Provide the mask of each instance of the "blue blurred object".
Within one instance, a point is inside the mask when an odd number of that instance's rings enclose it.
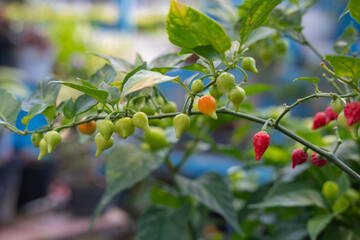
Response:
[[[39,149],[36,149],[33,145],[31,141],[31,135],[24,136],[13,133],[13,141],[14,147],[17,152],[21,151],[25,151],[29,152],[35,156],[39,154]],[[29,121],[28,126],[28,131],[32,131],[37,129],[42,126],[47,125],[47,123],[46,118],[42,115],[39,115],[35,116]],[[21,110],[17,118],[16,123],[16,127],[21,130],[25,130],[25,125],[22,124],[21,119],[27,115],[27,112]]]

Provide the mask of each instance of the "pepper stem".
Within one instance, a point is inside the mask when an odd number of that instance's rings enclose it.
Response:
[[[265,131],[266,132],[267,125],[270,124],[268,123],[274,119],[270,118],[268,119],[267,119],[265,123],[261,129],[261,131]]]

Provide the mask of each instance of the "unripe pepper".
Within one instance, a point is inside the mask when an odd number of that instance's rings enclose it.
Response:
[[[99,157],[104,150],[111,148],[114,144],[114,138],[111,136],[107,141],[100,132],[95,135],[95,142],[97,150],[96,151],[95,157]]]
[[[344,108],[344,116],[346,117],[347,123],[350,127],[351,126],[360,121],[360,102],[349,102],[351,103],[347,103]]]
[[[327,124],[326,121],[326,116],[324,112],[320,112],[316,114],[313,119],[313,124],[312,129],[314,130],[321,127],[326,125]]]
[[[158,150],[163,148],[169,146],[170,143],[166,140],[166,136],[165,132],[162,128],[156,127],[150,127],[150,131],[144,133],[144,141],[149,145],[151,150]]]
[[[322,187],[322,193],[326,199],[330,200],[334,200],[338,195],[339,193],[339,189],[338,185],[334,182],[329,180],[324,183]]]
[[[174,117],[173,122],[174,127],[175,131],[175,134],[177,138],[180,138],[181,134],[186,130],[189,128],[190,124],[190,119],[188,115],[181,113],[183,114],[178,114],[178,115]]]
[[[98,129],[100,133],[104,138],[106,141],[109,140],[113,133],[115,129],[113,122],[110,120],[106,119],[102,121],[101,121],[98,126]]]
[[[320,155],[319,155],[315,152],[314,152],[311,157],[311,162],[314,166],[321,167],[327,164],[328,163],[327,159]]]
[[[163,106],[162,111],[164,113],[172,113],[177,112],[177,106],[175,102],[169,101]]]
[[[206,115],[210,116],[211,117],[216,120],[218,119],[217,115],[216,114],[216,102],[214,98],[212,96],[204,95],[199,99],[198,104],[199,111]]]
[[[360,193],[356,190],[353,188],[349,188],[345,193],[345,195],[354,205],[360,201]]]
[[[261,131],[257,133],[256,133],[253,138],[253,145],[255,153],[255,157],[256,161],[259,161],[268,147],[270,143],[270,138],[266,131]]]
[[[277,41],[276,39],[275,47],[277,52],[284,55],[287,53],[288,46],[288,42],[284,39],[278,39]]]
[[[197,111],[199,111],[198,104],[200,98],[197,96],[196,96],[194,100],[192,110]]]
[[[257,74],[258,72],[257,68],[256,67],[256,62],[254,58],[250,57],[247,57],[243,59],[242,62],[241,66],[244,70],[253,72]]]
[[[154,115],[156,113],[156,109],[154,105],[148,102],[146,102],[140,109],[141,112],[143,112],[148,115]]]
[[[213,84],[215,85],[213,85],[209,88],[209,92],[211,96],[215,98],[215,100],[219,101],[221,97],[222,97],[224,93],[216,86],[218,85]]]
[[[149,123],[148,118],[146,114],[142,112],[138,112],[134,114],[132,118],[132,121],[135,127],[139,128],[145,131],[146,132],[150,132]]]
[[[155,101],[158,105],[163,106],[165,102],[163,98],[161,96],[157,96],[155,99]]]
[[[292,153],[292,168],[295,168],[295,166],[302,164],[307,161],[308,157],[307,151],[306,153],[302,148],[297,148],[299,149],[295,149]]]
[[[39,146],[40,141],[43,139],[43,134],[41,133],[34,133],[33,135],[32,133],[31,140],[31,141],[35,147],[36,148],[40,147]]]
[[[123,117],[125,118],[118,119],[115,123],[115,129],[116,133],[124,139],[125,139],[129,136],[133,134],[135,130],[135,127],[133,123],[131,118],[127,117]]]
[[[334,112],[338,114],[342,111],[344,106],[345,106],[346,102],[344,99],[340,98],[336,98],[331,101],[331,107]]]
[[[237,112],[239,111],[239,108],[245,97],[245,93],[244,89],[238,86],[234,86],[231,90],[228,95],[229,100],[233,103],[234,107],[234,111]]]
[[[48,145],[44,138],[42,139],[41,139],[40,143],[39,141],[40,152],[38,156],[38,160],[40,160],[44,157],[49,153],[48,150]]]
[[[216,81],[217,87],[224,93],[228,93],[235,85],[235,78],[233,74],[225,72],[222,72],[218,77]]]
[[[56,131],[53,130],[48,132],[44,135],[44,138],[47,144],[48,148],[48,153],[51,153],[57,145],[61,143],[62,139],[61,135]]]
[[[342,128],[351,134],[352,138],[355,140],[359,139],[358,138],[358,129],[360,125],[360,122],[357,123],[351,126],[348,125],[347,120],[345,117],[343,112],[341,112],[338,116],[337,121],[341,128]]]
[[[192,83],[191,87],[191,91],[195,94],[202,92],[204,88],[204,84],[203,81],[199,80],[201,79],[197,79]]]

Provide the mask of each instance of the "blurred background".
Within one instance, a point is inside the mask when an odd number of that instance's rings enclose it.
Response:
[[[72,81],[78,78],[87,79],[99,68],[104,65],[105,61],[90,53],[94,52],[125,59],[135,63],[139,58],[149,61],[166,52],[176,52],[178,49],[169,43],[165,28],[165,21],[169,6],[169,0],[46,0],[8,1],[0,0],[0,87],[5,88],[12,92],[20,99],[26,97],[47,75],[53,75],[64,81]],[[93,233],[88,233],[89,220],[94,209],[103,192],[105,187],[103,159],[94,159],[94,144],[74,131],[69,132],[63,142],[50,157],[40,162],[36,160],[39,151],[33,147],[29,137],[18,136],[0,128],[0,240],[66,239],[131,239],[136,229],[136,220],[139,215],[148,205],[148,200],[145,196],[149,191],[145,183],[131,191],[121,194],[98,220]],[[250,50],[248,55],[256,57],[259,75],[249,74],[249,81],[266,84],[270,90],[250,99],[253,105],[264,109],[264,113],[271,111],[281,111],[283,103],[291,103],[301,96],[305,96],[313,91],[311,84],[292,83],[293,79],[304,76],[319,77],[319,58],[307,48],[285,37],[285,50],[268,47],[273,39],[268,39],[262,43],[264,47]],[[337,0],[313,1],[314,5],[300,21],[306,37],[322,54],[334,54],[333,44],[352,20],[347,14],[340,22],[336,21],[348,2]],[[206,13],[211,17],[220,22],[229,33],[241,14],[238,8],[243,0],[188,0],[183,2]],[[191,177],[198,176],[207,171],[216,171],[224,175],[235,166],[241,167],[242,163],[235,158],[219,154],[214,156],[208,153],[204,155],[195,155],[184,168],[183,173]],[[323,109],[323,104],[329,104],[320,100],[315,103],[306,103],[294,109],[291,113],[297,117],[310,117],[316,112]],[[159,87],[169,99],[181,105],[184,101],[184,91],[171,83],[163,83]],[[215,141],[225,143],[231,141],[236,145],[241,145],[232,134],[233,127],[227,125],[213,134]],[[272,168],[255,169],[257,174],[253,184],[263,184],[273,178]],[[29,131],[47,123],[43,116],[37,116],[29,123]],[[80,95],[77,91],[62,87],[59,100]],[[173,76],[178,74],[182,81],[195,73],[183,70],[174,70],[166,73]],[[20,120],[27,113],[22,111],[18,117],[17,128],[25,129]],[[273,150],[288,161],[290,154]],[[328,87],[326,81],[320,81],[319,86],[325,91]],[[174,155],[174,159],[180,160],[181,146]],[[280,144],[286,140],[279,136],[274,140]],[[234,71],[237,80],[242,78],[241,73]],[[360,48],[358,43],[352,47],[355,52]],[[358,25],[353,21],[354,28],[359,29]],[[77,143],[79,138],[82,144]]]

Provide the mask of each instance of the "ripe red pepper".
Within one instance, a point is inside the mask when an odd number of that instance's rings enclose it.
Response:
[[[268,147],[270,143],[270,138],[266,131],[261,131],[257,133],[256,133],[253,138],[253,143],[255,154],[255,158],[257,161],[261,159],[262,156]]]
[[[321,167],[327,164],[328,163],[327,159],[320,155],[318,157],[316,152],[314,152],[311,157],[311,162],[314,166]]]
[[[307,161],[308,157],[307,151],[306,153],[302,148],[297,148],[299,149],[295,149],[292,153],[292,168],[295,168],[295,166],[302,164]]]
[[[326,124],[328,124],[330,121],[335,120],[337,119],[338,115],[337,113],[333,111],[331,107],[329,107],[325,109],[326,120]]]
[[[360,120],[360,102],[349,102],[351,103],[347,103],[344,108],[344,114],[346,118],[347,122],[348,125],[351,126]]]
[[[321,127],[326,125],[327,124],[326,120],[326,116],[324,112],[320,112],[316,114],[313,119],[313,124],[312,129],[314,130]]]

